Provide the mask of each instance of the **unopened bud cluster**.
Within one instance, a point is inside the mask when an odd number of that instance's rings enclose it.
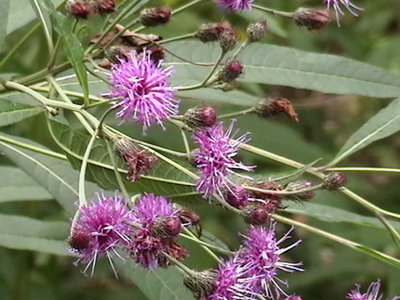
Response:
[[[212,107],[207,105],[202,105],[195,107],[188,110],[187,111],[184,115],[183,119],[186,124],[190,127],[195,128],[201,128],[213,126],[216,122],[217,116],[216,110]]]
[[[140,17],[139,22],[145,26],[150,27],[161,25],[163,25],[169,22],[171,15],[171,9],[172,8],[164,6],[166,7],[161,7],[144,9],[140,14]]]
[[[297,9],[293,15],[293,19],[298,26],[303,26],[310,30],[319,30],[323,28],[331,22],[329,11],[328,9],[322,9],[302,8]]]
[[[116,9],[116,4],[115,0],[99,0],[95,1],[77,0],[68,0],[66,6],[67,11],[73,16],[78,19],[87,19],[88,16],[95,13],[106,14],[114,12]]]

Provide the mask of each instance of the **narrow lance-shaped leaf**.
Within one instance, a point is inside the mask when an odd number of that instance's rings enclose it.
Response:
[[[46,38],[48,44],[48,48],[51,50],[53,49],[52,32],[52,26],[49,15],[49,7],[45,5],[44,1],[42,0],[30,0],[32,7],[40,21],[41,21]]]
[[[399,97],[400,91],[400,75],[385,70],[368,64],[359,62],[354,60],[333,55],[319,54],[302,51],[286,47],[254,43],[242,51],[238,58],[244,65],[244,76],[238,80],[242,81],[287,86],[318,91],[326,93],[345,94],[351,94],[383,98]],[[173,53],[190,61],[209,63],[215,62],[218,56],[219,48],[212,45],[206,45],[196,41],[182,42],[169,43],[167,47]],[[203,66],[195,66],[171,56],[166,60],[171,64],[175,65],[176,69],[174,80],[185,82],[189,80],[200,82],[211,69]]]
[[[9,11],[10,5],[10,0],[3,0],[1,1],[0,2],[0,51],[1,51],[4,44],[5,38],[7,34],[7,24]]]
[[[400,130],[400,99],[396,99],[388,106],[380,111],[370,119],[358,130],[352,135],[339,152],[333,162],[328,165],[333,165],[354,153],[364,148],[375,141],[385,138],[395,133]]]
[[[23,104],[15,103],[11,101],[0,98],[0,127],[10,125],[18,122],[35,115],[41,112],[41,108],[37,106],[31,106]]]
[[[68,234],[69,224],[65,222],[45,222],[22,216],[12,215],[6,215],[0,214],[0,235],[0,246],[15,249],[36,251],[59,255],[71,255],[68,252],[68,247],[65,241]]]
[[[0,169],[0,203],[14,201],[27,201],[50,200],[54,198],[42,187],[38,184],[29,176],[20,169],[14,167],[2,166]]]

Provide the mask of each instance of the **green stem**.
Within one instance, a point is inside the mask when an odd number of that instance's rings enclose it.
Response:
[[[118,169],[117,164],[115,157],[115,154],[110,144],[110,142],[106,137],[105,141],[107,146],[108,153],[111,160],[111,163],[113,166],[114,173],[119,186],[121,191],[123,195],[126,199],[129,199],[129,195],[124,184],[120,173]]]
[[[267,194],[286,195],[293,195],[305,193],[321,189],[323,187],[323,183],[304,189],[300,190],[292,190],[288,191],[282,190],[284,191],[271,190],[267,190],[254,187],[246,185],[241,185],[246,189],[252,191],[254,191]]]
[[[173,263],[183,271],[189,275],[194,276],[196,275],[196,272],[192,270],[173,257],[168,254],[169,253],[164,252],[163,254]]]
[[[1,60],[0,65],[0,70],[6,62],[10,59],[33,33],[40,27],[40,23],[38,23],[36,24],[31,29],[31,30],[26,33],[11,50],[7,52],[7,55]]]
[[[38,153],[43,154],[47,156],[52,157],[57,159],[68,160],[66,156],[62,154],[49,150],[38,147],[28,144],[9,138],[0,134],[0,141],[20,147]]]
[[[89,99],[97,102],[84,107],[82,108],[89,108],[100,105],[109,104],[111,103],[106,99],[92,95],[89,95]],[[63,89],[64,94],[69,96],[78,98],[83,99],[84,97],[83,93],[65,90]],[[36,91],[43,92],[48,92],[50,91],[50,87],[32,86],[30,86],[31,89]],[[61,86],[63,85],[59,84],[61,88]]]
[[[396,168],[388,168],[370,167],[337,167],[333,168],[323,169],[326,171],[346,171],[353,172],[351,171],[358,172],[377,172],[396,173],[400,173],[400,169]]]
[[[54,49],[50,55],[48,66],[48,69],[51,70],[54,64],[57,57],[58,52],[60,48],[62,38],[60,37],[62,36],[58,36],[55,44]]]
[[[196,32],[192,33],[191,33],[179,36],[173,37],[168,39],[164,39],[158,42],[158,44],[163,44],[177,41],[182,40],[183,40],[195,37]]]
[[[51,106],[53,107],[65,109],[73,111],[79,111],[81,110],[81,106],[77,105],[54,100],[48,99],[40,94],[29,88],[21,84],[14,82],[10,81],[6,81],[4,84],[6,88],[12,89],[20,91],[29,95],[39,102],[45,106]]]
[[[181,129],[180,131],[182,136],[183,141],[185,149],[186,152],[188,157],[189,157],[190,153],[191,153],[187,137],[185,131]]]
[[[214,250],[221,251],[214,248],[219,248],[212,245],[208,245],[208,244],[200,240],[191,232],[186,228],[184,228],[184,231],[189,235],[182,234],[181,232],[180,236],[193,241],[197,243],[213,258],[219,263],[221,263],[221,261],[218,256],[213,253],[210,249],[211,248],[216,249]]]
[[[275,15],[284,17],[289,18],[293,18],[294,13],[292,13],[276,10],[269,8],[253,4],[252,3],[252,7],[258,10],[270,13]]]
[[[72,104],[72,102],[69,98],[64,92],[63,90],[58,83],[52,76],[49,76],[47,77],[50,84],[52,85],[63,100],[63,101],[67,103]],[[73,112],[75,116],[80,122],[83,126],[89,133],[89,134],[93,134],[94,132],[93,130],[84,117],[78,112],[75,111]]]
[[[220,55],[218,59],[215,63],[212,69],[205,79],[203,81],[201,84],[201,86],[206,86],[207,84],[207,83],[219,66],[220,63],[223,59],[227,52],[226,51],[221,49],[221,51]]]
[[[366,247],[361,244],[352,241],[322,230],[300,222],[278,215],[272,213],[272,217],[276,220],[286,224],[293,225],[318,235],[336,242],[373,257],[397,267],[400,267],[400,260],[397,259],[379,251]]]
[[[231,113],[225,114],[218,116],[218,119],[225,119],[234,117],[239,116],[247,115],[248,114],[253,113],[255,112],[255,108],[253,107],[239,111]]]
[[[193,1],[186,3],[188,4],[183,5],[180,7],[174,10],[173,10],[171,14],[174,15],[175,15],[199,3],[205,2],[208,0],[193,0]]]
[[[397,245],[400,250],[400,235],[399,233],[385,217],[378,213],[375,214],[377,217],[386,228],[389,232],[392,238]]]

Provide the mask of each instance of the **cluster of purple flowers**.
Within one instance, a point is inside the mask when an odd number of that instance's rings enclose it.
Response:
[[[176,240],[178,235],[184,226],[192,225],[186,217],[181,222],[180,213],[181,209],[173,206],[165,197],[149,194],[140,196],[132,208],[128,208],[127,200],[117,195],[109,198],[99,193],[98,200],[79,208],[79,218],[74,222],[69,240],[71,247],[78,255],[78,262],[86,264],[85,273],[92,264],[92,274],[97,258],[107,256],[115,272],[112,261],[112,255],[120,256],[118,250],[125,252],[138,263],[144,267],[149,269],[166,266],[170,263],[165,254],[169,255],[178,260],[184,259],[187,255],[186,249],[179,245]]]
[[[209,299],[214,300],[255,299],[260,295],[268,299],[281,299],[281,297],[295,297],[287,295],[283,288],[287,286],[287,282],[282,280],[277,277],[279,271],[290,272],[303,271],[300,267],[302,263],[294,263],[281,261],[282,254],[297,246],[301,241],[297,241],[289,246],[281,248],[280,244],[289,238],[291,230],[287,233],[279,240],[276,239],[275,232],[275,222],[272,221],[269,227],[257,226],[251,226],[244,238],[244,242],[243,247],[238,250],[234,257],[222,263],[216,271],[215,287]]]

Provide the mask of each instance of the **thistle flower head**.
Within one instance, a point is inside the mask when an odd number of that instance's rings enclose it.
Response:
[[[129,242],[129,237],[132,231],[132,227],[126,223],[134,220],[130,210],[127,208],[125,199],[117,195],[113,197],[107,197],[102,194],[98,194],[98,201],[95,201],[85,206],[80,207],[80,216],[74,226],[72,234],[70,238],[70,243],[72,247],[76,247],[81,262],[89,264],[85,270],[93,263],[93,267],[97,258],[106,255],[110,260],[110,255],[120,246],[126,246]],[[79,234],[79,239],[76,238]]]
[[[217,6],[232,12],[242,11],[251,9],[251,3],[255,0],[217,0]]]
[[[232,184],[227,176],[232,174],[236,174],[233,170],[238,169],[246,171],[251,171],[253,167],[242,164],[244,163],[236,162],[233,158],[237,153],[242,143],[246,143],[249,139],[247,133],[234,140],[237,131],[232,134],[234,121],[232,121],[227,131],[225,130],[222,122],[218,122],[214,126],[197,131],[193,136],[194,141],[200,148],[194,152],[194,162],[201,174],[200,178],[197,183],[197,190],[207,196],[211,196],[214,192],[218,192],[221,197],[223,197],[222,190]]]
[[[339,24],[339,15],[344,15],[344,13],[341,7],[342,6],[346,8],[352,15],[357,17],[358,15],[356,11],[361,11],[364,9],[354,4],[349,0],[324,0],[324,2],[327,6],[328,9],[332,7],[335,11],[338,24]]]
[[[290,237],[289,235],[292,230],[288,232],[279,240],[276,239],[275,232],[275,222],[271,221],[269,228],[261,226],[251,226],[245,238],[244,246],[241,252],[243,259],[248,262],[253,277],[259,278],[255,285],[257,290],[268,298],[276,299],[281,295],[287,296],[281,286],[283,285],[287,286],[287,282],[280,280],[277,276],[279,270],[287,272],[303,271],[300,267],[301,263],[293,263],[281,261],[281,255],[291,249],[297,246],[301,241],[298,241],[289,246],[283,248],[279,248],[281,243]]]
[[[347,296],[347,299],[354,300],[380,300],[384,297],[383,296],[379,291],[381,286],[380,280],[375,281],[377,282],[372,282],[365,293],[362,293],[360,290],[361,286],[358,284],[356,284],[356,288],[351,291]],[[400,298],[398,295],[391,300],[399,300]]]
[[[215,279],[214,290],[208,299],[213,300],[232,300],[236,299],[247,300],[253,299],[256,294],[253,290],[253,286],[255,285],[257,278],[249,276],[248,275],[249,270],[247,265],[243,265],[243,261],[236,254],[233,258],[221,264],[216,271],[216,277]]]
[[[178,113],[178,101],[173,97],[176,89],[170,86],[168,80],[172,73],[172,67],[164,68],[161,67],[161,62],[155,62],[151,57],[151,51],[145,51],[140,54],[133,52],[129,53],[127,59],[119,58],[118,63],[112,64],[112,72],[110,78],[110,82],[112,87],[111,92],[105,95],[116,100],[115,108],[119,109],[116,116],[124,121],[132,119],[143,126],[144,133],[152,124],[158,124],[164,128],[163,121]]]
[[[188,254],[185,248],[176,243],[173,238],[167,236],[170,235],[177,235],[180,231],[181,225],[177,209],[164,197],[152,194],[148,194],[140,197],[138,201],[133,209],[134,221],[137,225],[132,236],[132,240],[128,247],[131,256],[136,262],[149,269],[153,269],[160,266],[163,267],[169,265],[169,262],[163,253],[167,253],[178,260],[184,259]],[[172,221],[178,221],[178,223]]]

